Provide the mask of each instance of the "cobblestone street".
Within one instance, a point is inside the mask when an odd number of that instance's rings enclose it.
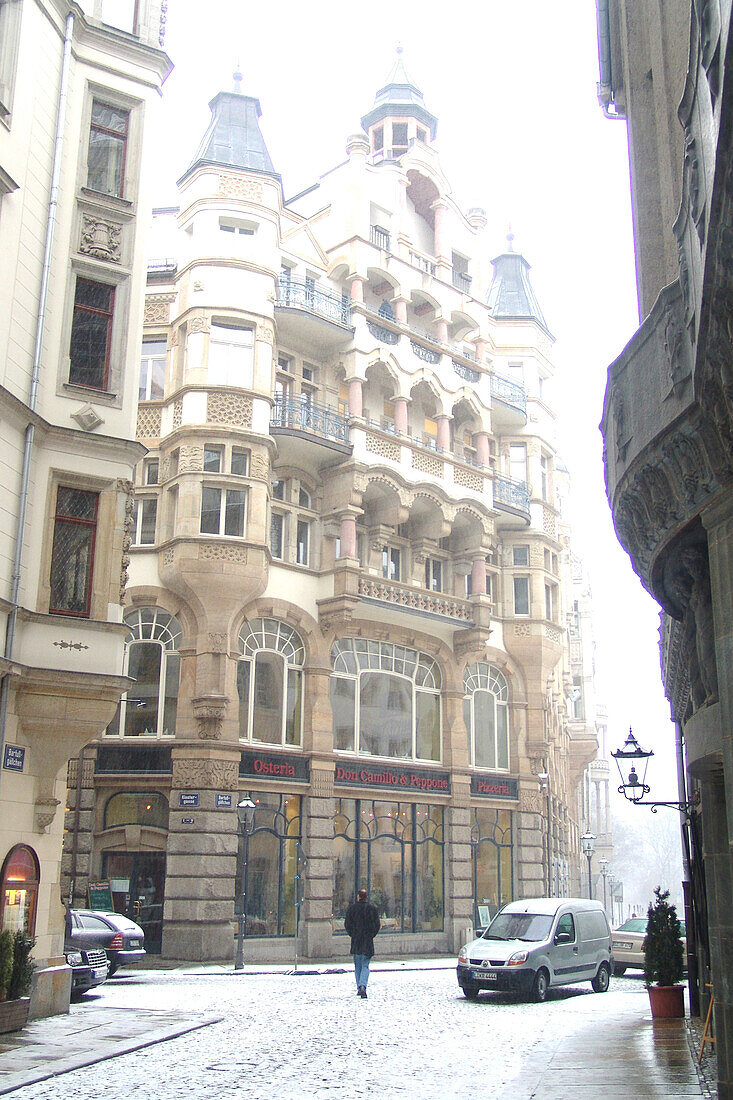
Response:
[[[524,1073],[532,1052],[579,1032],[587,1032],[588,1072],[576,1070],[581,1096],[597,1080],[604,1039],[604,1021],[621,1012],[648,1016],[648,1001],[641,979],[614,980],[610,993],[595,996],[588,985],[553,991],[545,1005],[526,1004],[496,993],[471,1004],[459,992],[453,970],[373,972],[367,1002],[356,997],[352,972],[325,974],[192,975],[174,971],[125,971],[71,1011],[93,1013],[95,1005],[224,1014],[224,1021],[178,1038],[17,1090],[12,1095],[22,1100],[85,1100],[93,1098],[149,1097],[158,1100],[221,1100],[232,1095],[259,1098],[403,1096],[500,1097],[507,1084]],[[511,1091],[517,1100],[533,1094],[524,1087]]]

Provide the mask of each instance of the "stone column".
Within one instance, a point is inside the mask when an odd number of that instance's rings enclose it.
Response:
[[[439,198],[430,206],[434,213],[434,253],[438,262],[439,266],[451,267],[451,255],[449,243],[447,239],[447,219],[448,207],[445,199]]]
[[[162,954],[168,958],[202,961],[233,959],[235,946],[234,933],[234,894],[238,841],[237,812],[239,763],[241,752],[239,745],[218,743],[209,745],[187,742],[172,747],[173,776],[170,800]],[[231,806],[216,807],[216,794],[230,795]]]
[[[359,378],[355,378],[348,381],[348,393],[349,415],[355,417],[363,417],[363,381]]]
[[[444,415],[436,416],[437,430],[437,445],[439,449],[449,452],[451,450],[450,429],[451,417]]]
[[[436,329],[436,335],[438,342],[445,344],[449,344],[449,334],[447,322],[443,319],[437,319],[435,323]]]
[[[405,398],[400,397],[394,399],[394,407],[395,429],[399,434],[408,435],[408,404]]]
[[[308,667],[304,682],[306,746],[311,752],[310,793],[303,799],[302,842],[306,859],[301,934],[302,953],[308,958],[329,958],[333,953],[331,920],[333,908],[333,823],[335,812],[333,789],[334,765],[328,758],[333,749],[332,716],[329,695],[330,667]]]
[[[486,564],[484,554],[474,558],[472,565],[471,580],[471,595],[486,594]]]
[[[401,296],[393,300],[394,314],[395,320],[401,324],[407,325],[407,300]]]
[[[490,450],[488,433],[484,431],[480,431],[475,434],[474,438],[476,446],[477,461],[483,466],[487,468],[490,464]]]
[[[712,624],[706,621],[704,608],[698,605],[695,610],[697,653],[703,678],[709,682],[704,666],[713,661],[716,667],[721,719],[719,729],[726,789],[733,797],[733,499],[729,492],[722,500],[705,511],[701,517],[707,531],[709,576],[712,601]],[[727,820],[728,842],[733,847],[733,800]],[[714,646],[714,653],[709,653],[706,644]],[[709,637],[711,625],[714,639]]]
[[[520,790],[519,809],[515,816],[515,842],[514,849],[516,865],[515,877],[516,887],[516,896],[520,898],[541,897],[544,891],[545,871],[543,864],[543,819],[540,803],[540,792],[536,790],[536,786],[528,787],[521,786]]]
[[[353,302],[364,302],[364,282],[362,278],[358,276],[353,276],[351,280],[350,289],[350,296]]]
[[[346,514],[341,517],[340,524],[340,552],[339,557],[344,558],[356,558],[356,517],[352,514]]]
[[[733,872],[731,852],[728,842],[726,823],[730,813],[726,797],[726,784],[722,778],[714,775],[702,781],[703,837],[705,870],[707,883],[708,923],[712,978],[715,1001],[714,1013],[718,1070],[718,1097],[722,1100],[733,1100],[733,910],[730,905]]]

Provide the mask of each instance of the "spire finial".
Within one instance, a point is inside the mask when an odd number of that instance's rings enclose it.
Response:
[[[513,232],[510,223],[508,226],[508,231],[506,235],[506,239],[508,243],[508,252],[514,252],[513,243],[515,236]]]
[[[236,63],[236,67],[233,76],[233,81],[234,85],[233,90],[235,94],[241,94],[242,90],[241,87],[243,78],[243,74],[240,70],[239,58]]]

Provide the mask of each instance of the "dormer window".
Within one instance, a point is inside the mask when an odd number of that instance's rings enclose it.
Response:
[[[403,151],[407,149],[408,141],[408,128],[407,123],[392,123],[392,140],[393,152]]]

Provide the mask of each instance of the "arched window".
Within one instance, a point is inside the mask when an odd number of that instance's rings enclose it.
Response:
[[[305,648],[299,635],[290,625],[276,619],[260,618],[245,622],[240,633],[241,656],[237,670],[237,686],[239,698],[239,730],[241,739],[275,745],[300,745],[302,730],[302,668],[305,658]]]
[[[111,796],[106,803],[104,817],[104,829],[132,824],[136,824],[165,829],[168,829],[168,801],[160,792],[120,792]]]
[[[40,871],[37,855],[31,848],[24,845],[17,845],[10,850],[3,863],[0,890],[0,929],[8,929],[13,932],[23,931],[32,936],[35,930],[35,924]]]
[[[508,688],[506,679],[498,669],[486,663],[480,662],[466,667],[464,677],[464,718],[468,734],[470,762],[474,767],[505,770],[509,770]]]
[[[346,638],[335,643],[331,652],[333,673],[330,684],[330,695],[333,715],[334,749],[390,758],[437,761],[441,759],[440,671],[435,661],[427,655],[406,647],[359,638]]]
[[[171,736],[175,734],[180,668],[180,659],[177,652],[181,638],[181,629],[176,619],[161,609],[154,607],[144,607],[128,611],[123,618],[130,629],[126,650],[125,673],[136,682],[122,699],[116,716],[107,729],[107,735],[144,736]]]

